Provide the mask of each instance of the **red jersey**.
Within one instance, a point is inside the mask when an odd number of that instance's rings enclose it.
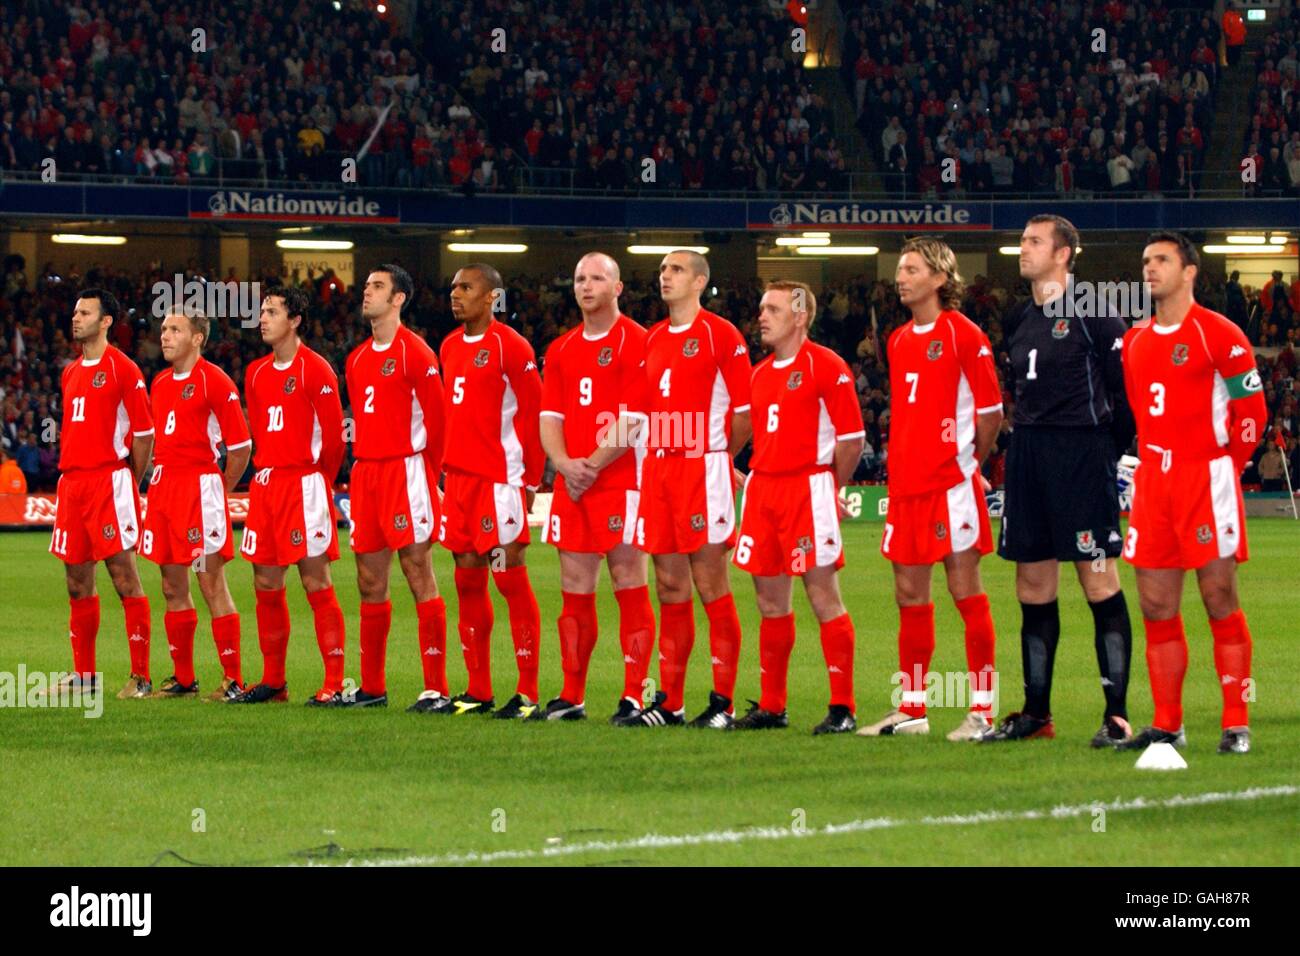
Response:
[[[621,414],[641,413],[640,402],[645,390],[640,384],[647,330],[622,313],[606,333],[592,338],[581,324],[553,341],[545,356],[540,416],[561,419],[566,449],[572,456],[586,456],[596,449],[603,432],[614,425]],[[640,464],[645,455],[644,442],[618,457],[602,471],[591,489],[630,490],[640,488]],[[557,486],[563,482],[563,476],[557,476]]]
[[[189,372],[180,374],[169,368],[156,375],[150,390],[154,420],[161,423],[154,448],[155,463],[160,466],[188,467],[211,466],[219,460],[222,442],[231,450],[251,444],[248,428],[241,409],[238,391],[229,376],[217,366],[200,356]]]
[[[255,439],[255,464],[257,468],[278,467],[310,468],[317,465],[328,481],[334,481],[345,452],[342,430],[342,411],[335,371],[324,358],[305,345],[301,345],[291,360],[283,366],[277,364],[273,353],[256,360],[246,370],[245,391],[249,420]]]
[[[371,337],[352,351],[345,364],[345,374],[353,416],[356,423],[353,450],[357,460],[377,460],[408,457],[423,452],[429,474],[435,477],[440,469],[444,437],[444,416],[438,358],[432,348],[405,325],[399,324],[396,335],[387,345],[377,345]]]
[[[887,462],[889,495],[903,497],[954,487],[972,476],[978,467],[975,457],[976,416],[1001,409],[1001,392],[990,343],[983,331],[957,310],[943,310],[934,322],[920,327],[911,320],[891,334],[887,347],[890,376],[890,431]]]
[[[750,410],[751,369],[746,343],[737,328],[727,320],[702,308],[689,325],[672,326],[667,318],[655,324],[647,333],[644,386],[646,390],[645,409],[651,419],[647,445],[650,449],[728,451],[733,415]]]
[[[142,437],[153,433],[154,428],[144,379],[137,365],[115,346],[108,345],[99,359],[88,361],[83,357],[65,367],[61,376],[63,403],[59,467],[62,472],[103,467],[119,463],[130,454],[130,436]]]
[[[541,480],[546,458],[540,444],[539,419],[542,387],[533,348],[518,332],[493,319],[483,333],[470,337],[461,326],[444,338],[440,351],[446,381],[445,400],[448,431],[457,437],[446,455],[445,469],[479,476],[496,483],[535,488]]]
[[[806,340],[793,357],[781,361],[770,355],[756,366],[751,377],[754,427],[751,471],[768,474],[800,474],[826,470],[833,465],[836,442],[866,436],[854,381],[844,360],[824,346]]]
[[[1124,337],[1122,354],[1127,395],[1136,420],[1140,460],[1161,464],[1167,452],[1176,461],[1207,461],[1230,453],[1240,472],[1263,436],[1267,412],[1253,350],[1242,330],[1225,317],[1194,303],[1181,324],[1161,327],[1154,322],[1136,324]]]

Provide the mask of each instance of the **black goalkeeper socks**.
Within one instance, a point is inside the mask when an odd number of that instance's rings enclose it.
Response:
[[[1115,716],[1127,719],[1126,702],[1131,662],[1132,642],[1131,622],[1122,589],[1110,597],[1098,602],[1089,602],[1095,624],[1095,646],[1101,681],[1106,703],[1105,717]]]
[[[1044,604],[1028,604],[1021,601],[1022,613],[1021,640],[1025,698],[1024,712],[1031,716],[1046,719],[1051,715],[1050,700],[1054,660],[1060,633],[1059,607],[1057,600]]]

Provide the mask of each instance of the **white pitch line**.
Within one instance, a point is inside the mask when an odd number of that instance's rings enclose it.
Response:
[[[381,867],[482,864],[560,858],[591,853],[610,853],[634,850],[670,848],[842,835],[903,827],[962,826],[1017,821],[1073,818],[1089,814],[1099,808],[1111,813],[1157,809],[1170,809],[1300,795],[1300,786],[1280,785],[1235,791],[1181,795],[1165,798],[1137,798],[1024,810],[991,810],[974,813],[910,818],[880,817],[799,830],[792,827],[762,827],[673,835],[651,833],[632,839],[613,841],[602,840],[540,848],[442,854],[383,860],[351,860],[346,865]]]

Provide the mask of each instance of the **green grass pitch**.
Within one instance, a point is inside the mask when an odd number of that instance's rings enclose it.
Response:
[[[1255,640],[1255,751],[1246,757],[1217,756],[1220,704],[1206,619],[1190,577],[1184,607],[1191,652],[1186,694],[1189,770],[1164,773],[1135,771],[1134,756],[1088,749],[1101,709],[1090,616],[1075,582],[1065,580],[1054,702],[1058,739],[992,748],[948,743],[942,736],[963,716],[959,709],[933,709],[930,738],[811,738],[809,730],[824,714],[827,690],[816,626],[801,594],[796,596],[799,635],[790,670],[790,730],[755,734],[615,729],[604,723],[622,685],[616,606],[603,579],[599,599],[602,636],[594,654],[584,724],[517,724],[474,718],[416,717],[403,711],[421,690],[413,604],[395,565],[388,710],[315,712],[300,705],[321,677],[306,598],[292,579],[288,706],[228,707],[197,701],[107,701],[98,720],[69,709],[0,708],[0,864],[145,865],[153,863],[462,862],[605,864],[895,864],[1294,865],[1300,861],[1300,717],[1296,574],[1300,525],[1281,518],[1250,522],[1252,560],[1240,573],[1241,594]],[[0,534],[0,671],[52,671],[70,667],[63,575],[44,534]],[[888,566],[877,552],[879,524],[846,525],[847,567],[840,578],[859,636],[856,672],[859,718],[872,721],[888,708],[896,662],[896,618]],[[1019,707],[1021,673],[1012,567],[993,556],[983,566],[998,631],[1002,713]],[[551,547],[530,548],[531,575],[543,614],[542,697],[558,694],[560,671],[554,624],[560,601],[557,560]],[[101,565],[102,621],[98,663],[114,693],[127,677],[127,649],[119,605]],[[757,617],[750,582],[732,569],[745,636],[737,698],[758,697]],[[938,643],[933,670],[964,670],[961,628],[939,574],[936,579]],[[1151,706],[1132,570],[1121,571],[1137,631],[1130,702],[1134,724],[1150,722]],[[249,567],[237,559],[229,578],[242,613],[245,674],[260,675]],[[355,677],[358,616],[354,566],[346,551],[334,571],[348,630],[348,674]],[[498,703],[512,693],[514,668],[504,603],[496,594],[494,657]],[[152,669],[156,681],[170,674],[157,569],[141,562],[154,617]],[[697,603],[697,640],[687,687],[688,712],[701,710],[709,687],[707,627]],[[450,557],[436,548],[436,571],[449,600],[452,691],[463,690],[464,672],[454,639],[455,606]],[[201,614],[195,660],[206,691],[219,677],[206,611],[194,587]]]

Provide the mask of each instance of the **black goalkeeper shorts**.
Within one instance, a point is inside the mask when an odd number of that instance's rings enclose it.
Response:
[[[998,552],[1002,558],[1018,562],[1091,560],[1101,556],[1119,557],[1122,546],[1114,443],[1107,429],[1079,429],[1040,427],[1022,427],[1012,432],[1006,462],[1003,512]]]

